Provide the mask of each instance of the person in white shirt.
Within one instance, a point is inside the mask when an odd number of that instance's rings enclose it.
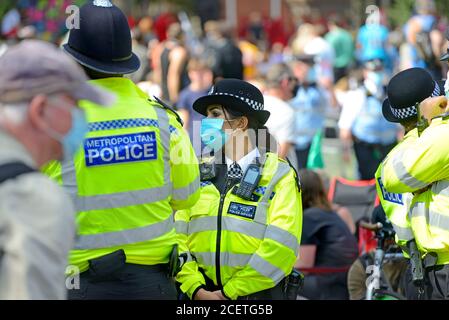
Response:
[[[292,100],[297,81],[288,65],[282,63],[273,65],[267,72],[263,90],[265,103],[265,109],[269,111],[271,115],[266,124],[267,127],[278,143],[278,155],[282,158],[288,158],[296,167],[296,156],[292,146],[295,141],[295,118],[294,110],[287,101]]]

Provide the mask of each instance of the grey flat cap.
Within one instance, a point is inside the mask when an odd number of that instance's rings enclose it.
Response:
[[[8,49],[0,58],[0,103],[10,103],[26,101],[31,99],[35,96],[41,94],[46,94],[65,93],[77,100],[88,100],[100,105],[107,106],[113,104],[115,100],[115,95],[105,90],[93,85],[88,84],[88,79],[81,67],[63,52],[51,44],[46,42],[35,40],[25,40],[19,44]]]

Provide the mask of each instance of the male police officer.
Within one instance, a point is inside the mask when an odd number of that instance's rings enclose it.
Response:
[[[442,81],[435,82],[431,74],[424,69],[420,68],[412,68],[403,71],[394,76],[390,81],[387,88],[388,97],[383,104],[383,114],[387,121],[395,123],[400,123],[404,128],[407,137],[399,144],[406,144],[410,142],[410,138],[419,135],[416,129],[418,121],[418,110],[415,108],[410,109],[408,113],[401,111],[409,109],[411,105],[422,102],[431,96],[444,95],[443,85]],[[383,208],[385,211],[386,215],[393,225],[396,235],[396,242],[404,251],[408,258],[410,254],[410,245],[415,237],[412,230],[408,213],[413,196],[413,193],[407,193],[399,194],[388,192],[384,186],[381,177],[383,164],[381,164],[375,174],[377,191]],[[405,293],[411,298],[415,298],[415,296],[409,296],[415,294],[416,290],[411,290]],[[397,147],[391,154],[401,147]],[[407,289],[413,289],[412,286]]]
[[[410,101],[409,106],[398,109],[390,106],[391,112],[397,118],[403,119],[420,111],[418,118],[418,128],[410,131],[405,137],[404,141],[389,154],[383,163],[383,168],[381,178],[387,191],[399,193],[413,192],[413,197],[408,214],[410,225],[418,248],[424,260],[424,264],[426,277],[430,282],[426,289],[428,298],[433,299],[449,299],[449,220],[448,216],[449,206],[449,200],[448,196],[449,182],[447,139],[449,135],[449,127],[446,110],[447,102],[446,98],[440,97],[442,89],[435,81],[434,89],[427,99],[421,102],[417,99]],[[429,127],[425,129],[425,123],[430,123]]]
[[[105,112],[98,112],[87,102],[84,106],[89,120],[89,131],[82,150],[70,161],[48,167],[47,173],[60,180],[75,202],[78,226],[78,237],[69,261],[81,270],[80,290],[71,290],[68,297],[73,299],[176,299],[175,285],[167,276],[169,259],[176,242],[176,235],[172,214],[173,210],[185,209],[195,204],[199,196],[199,177],[198,164],[188,137],[173,112],[152,101],[129,80],[121,76],[138,70],[140,64],[138,58],[131,52],[131,37],[126,18],[120,10],[107,0],[96,0],[80,7],[81,28],[71,30],[68,43],[63,47],[66,53],[82,65],[95,84],[113,91],[118,97],[117,103]]]

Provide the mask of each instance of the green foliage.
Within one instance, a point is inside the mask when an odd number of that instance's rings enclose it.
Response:
[[[14,7],[14,1],[12,0],[1,0],[0,3],[0,21],[3,17],[8,11]]]
[[[174,5],[179,9],[184,10],[191,12],[194,8],[194,0],[151,0],[151,4],[152,3],[170,3]],[[137,5],[144,5],[149,3],[150,1],[148,0],[133,0],[133,3]]]
[[[395,27],[399,26],[404,25],[407,21],[413,14],[414,7],[416,0],[396,0],[389,9],[387,7],[388,16],[390,21],[393,25]],[[449,9],[448,0],[435,0],[437,8],[437,15],[443,17],[449,17]]]
[[[400,1],[395,1],[395,3],[387,10],[389,19],[394,27],[400,26],[405,24],[407,21],[412,15],[415,2],[415,0],[398,0]]]
[[[449,17],[449,7],[448,0],[435,0],[437,7],[437,11],[440,16],[445,17]]]

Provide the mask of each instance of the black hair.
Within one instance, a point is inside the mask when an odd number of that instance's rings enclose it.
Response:
[[[417,127],[417,124],[418,120],[417,116],[414,116],[410,118],[405,120],[401,120],[400,123],[404,128],[406,133],[407,133]]]
[[[94,70],[86,66],[80,64],[87,76],[92,80],[108,78],[117,77],[123,77],[123,75],[119,74],[109,74],[103,73],[99,71]]]
[[[326,191],[322,180],[318,173],[311,170],[303,169],[299,169],[299,175],[301,178],[302,202],[303,210],[316,207],[326,211],[332,211],[332,206],[327,197]]]
[[[248,120],[248,129],[251,129],[253,134],[252,135],[250,131],[250,138],[255,146],[259,149],[267,152],[271,152],[276,153],[276,145],[277,147],[276,141],[270,133],[268,129],[265,125],[261,124],[259,120],[253,116],[244,113],[239,111],[233,110],[229,108],[223,107],[224,110],[232,117],[229,119],[226,116],[226,112],[224,115],[226,120],[231,120],[241,117],[245,116]],[[264,141],[259,141],[259,134],[261,131],[265,133],[261,136],[265,137]],[[274,146],[272,145],[274,141]]]

